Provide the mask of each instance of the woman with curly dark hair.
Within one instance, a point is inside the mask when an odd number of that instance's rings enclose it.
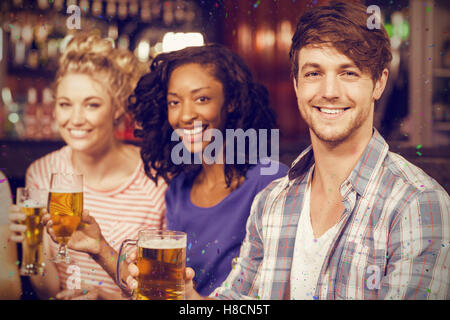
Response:
[[[187,248],[187,265],[196,271],[197,291],[205,296],[221,284],[232,268],[232,260],[238,255],[240,246],[245,235],[245,226],[254,197],[272,181],[285,175],[289,169],[284,165],[267,158],[267,152],[262,152],[260,146],[270,144],[257,133],[270,131],[275,125],[274,112],[269,108],[268,93],[264,86],[255,82],[246,64],[240,57],[223,46],[212,44],[158,55],[152,63],[151,72],[141,78],[130,100],[129,109],[134,116],[139,128],[135,132],[136,136],[142,138],[141,154],[147,175],[156,182],[160,176],[170,185],[166,195],[167,229],[182,231],[188,233]],[[268,174],[263,171],[269,167],[278,169]],[[181,161],[179,150],[184,154]],[[212,139],[210,132],[216,133]]]

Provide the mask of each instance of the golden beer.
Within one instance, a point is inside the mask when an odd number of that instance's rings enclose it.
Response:
[[[83,192],[71,192],[49,191],[48,210],[51,216],[51,219],[53,223],[53,230],[57,238],[58,243],[67,244],[71,236],[78,226],[80,222],[83,208]]]
[[[169,239],[165,240],[159,239],[152,240],[139,240],[138,246],[137,266],[139,270],[137,295],[136,300],[184,300],[185,283],[184,278],[186,254],[186,239]]]
[[[42,238],[43,226],[41,223],[42,215],[42,211],[45,207],[20,207],[21,211],[26,215],[25,221],[23,223],[27,228],[25,235],[25,240],[27,245],[31,247],[36,247],[42,243]]]
[[[23,222],[20,222],[28,227],[25,232],[25,240],[22,244],[22,261],[21,274],[24,275],[41,274],[43,270],[42,255],[42,246],[43,226],[41,223],[43,207],[20,207],[21,211],[27,216]]]

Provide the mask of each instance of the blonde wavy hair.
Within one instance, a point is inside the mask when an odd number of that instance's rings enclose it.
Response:
[[[65,50],[59,60],[59,65],[53,86],[55,94],[59,83],[64,76],[70,73],[75,73],[86,74],[92,77],[94,80],[107,81],[107,89],[111,98],[113,105],[117,107],[123,107],[125,113],[127,110],[128,102],[128,98],[133,92],[141,76],[149,71],[149,63],[141,63],[129,50],[114,48],[112,41],[102,38],[96,34],[90,33],[76,33],[68,43]]]

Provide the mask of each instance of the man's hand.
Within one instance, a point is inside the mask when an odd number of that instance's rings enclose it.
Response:
[[[204,298],[195,291],[194,287],[193,280],[195,276],[195,273],[193,269],[189,267],[185,269],[185,300],[203,300]],[[132,290],[136,290],[138,287],[138,283],[136,279],[139,274],[139,270],[135,264],[131,262],[128,266],[128,270],[130,274],[126,280],[128,287]],[[130,260],[133,261],[136,259],[135,253],[130,255]]]
[[[195,276],[195,273],[193,269],[189,267],[185,269],[185,290],[186,300],[203,300],[204,298],[194,289],[194,285],[193,280]]]

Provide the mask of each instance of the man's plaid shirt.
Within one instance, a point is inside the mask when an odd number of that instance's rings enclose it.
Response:
[[[397,154],[388,151],[388,145],[375,129],[374,134],[359,161],[347,179],[342,183],[340,190],[345,208],[343,215],[344,220],[328,252],[321,270],[315,294],[316,299],[449,299],[450,237],[449,209],[450,199],[446,191],[432,178]],[[233,261],[233,269],[221,287],[217,288],[210,296],[219,299],[289,299],[290,285],[290,274],[298,222],[301,212],[308,174],[314,161],[311,145],[294,161],[286,177],[276,180],[255,197],[247,224],[247,234],[241,247],[240,256]]]

